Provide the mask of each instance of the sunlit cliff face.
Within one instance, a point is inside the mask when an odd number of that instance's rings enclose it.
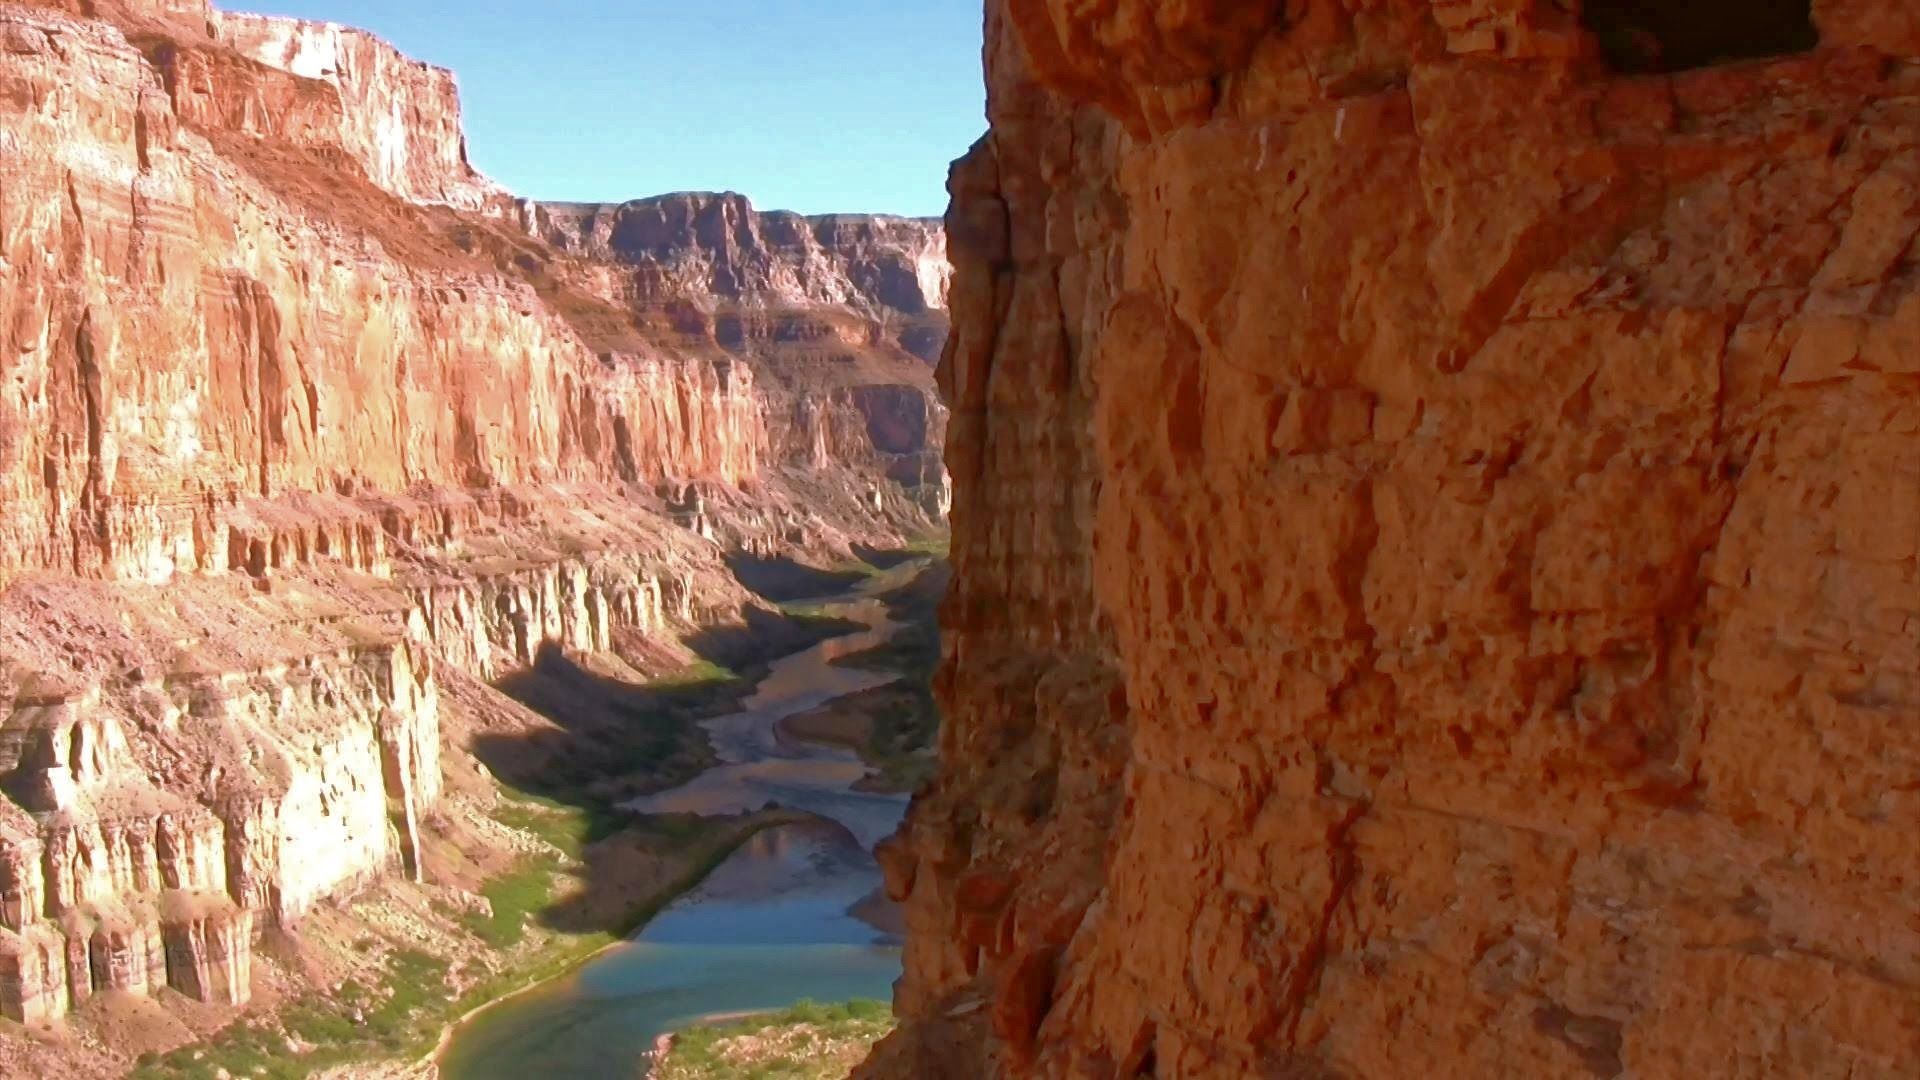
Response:
[[[1718,23],[1724,47],[1702,47],[1693,27],[1599,3],[1168,4],[998,0],[987,5],[992,132],[953,172],[954,338],[941,373],[952,404],[956,588],[946,607],[944,771],[883,860],[911,915],[903,1029],[867,1068],[870,1076],[1896,1075],[1910,1054],[1920,953],[1897,917],[1919,872],[1904,747],[1916,712],[1913,604],[1920,501],[1913,236],[1920,227],[1920,14],[1881,0],[1741,8]]]
[[[739,238],[716,254],[693,220],[654,235],[645,250],[569,248],[533,204],[514,200],[467,165],[453,75],[407,59],[373,36],[332,26],[219,12],[188,0],[105,1],[0,10],[0,509],[0,1015],[53,1021],[98,991],[175,989],[206,1002],[247,998],[253,938],[339,897],[421,874],[421,844],[443,794],[444,683],[503,677],[555,646],[580,654],[669,647],[694,627],[737,617],[746,598],[722,561],[727,551],[847,553],[852,543],[890,543],[936,522],[948,495],[939,449],[946,424],[926,360],[945,338],[943,242],[936,224],[888,219],[791,219],[729,204]],[[687,268],[726,264],[759,276],[737,290]],[[803,230],[799,246],[763,242],[779,227]]]

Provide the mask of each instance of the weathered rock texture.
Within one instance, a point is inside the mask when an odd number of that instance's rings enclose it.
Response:
[[[455,76],[451,71],[408,59],[383,40],[365,32],[336,25],[268,16],[215,12],[210,26],[217,40],[241,56],[303,79],[324,83],[333,89],[340,107],[333,136],[379,186],[403,198],[447,203],[474,210],[502,191],[472,169],[467,160]],[[246,102],[264,106],[247,118],[268,121],[273,111],[268,102]]]
[[[498,679],[555,647],[580,655],[656,656],[696,626],[738,617],[745,600],[723,557],[885,541],[931,523],[944,506],[943,411],[931,396],[931,372],[896,325],[944,338],[944,264],[937,226],[877,218],[804,222],[805,242],[711,237],[694,217],[669,221],[634,249],[520,221],[528,211],[467,164],[453,78],[355,30],[285,19],[224,14],[192,0],[0,5],[0,796],[0,1016],[52,1021],[104,990],[174,990],[223,1005],[247,1000],[254,937],[398,874],[416,878],[442,786],[441,669]],[[858,379],[781,374],[797,358],[716,332],[725,304],[837,328]],[[710,249],[710,266],[752,266],[751,283],[687,272]],[[800,406],[813,409],[808,455],[788,450]]]
[[[684,193],[614,205],[517,202],[514,213],[527,232],[567,256],[553,269],[583,292],[630,316],[689,353],[742,360],[754,368],[767,402],[771,463],[813,471],[833,463],[854,464],[905,488],[925,512],[943,514],[949,498],[940,456],[946,412],[933,384],[933,366],[949,334],[946,299],[951,272],[943,227],[936,221],[890,217],[835,215],[807,218],[791,213],[757,211],[739,194]]]
[[[756,211],[745,197],[731,193],[682,193],[616,204],[518,203],[518,211],[528,230],[563,252],[633,271],[622,285],[633,299],[660,304],[683,303],[695,297],[737,301],[761,308],[837,305],[872,313],[916,314],[945,308],[950,273],[943,228],[936,220],[836,215],[807,218],[793,213]]]
[[[1897,0],[1764,4],[1197,2],[989,0],[990,134],[953,172],[954,336],[941,371],[952,405],[956,587],[946,609],[944,772],[886,853],[891,887],[911,908],[903,1028],[866,1070],[897,1077],[1906,1076],[1920,1059],[1920,577],[1920,20]],[[1753,57],[1801,40],[1806,54]]]

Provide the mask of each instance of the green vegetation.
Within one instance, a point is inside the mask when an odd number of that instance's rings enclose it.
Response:
[[[792,618],[799,620],[825,620],[838,618],[827,605],[817,602],[788,601],[779,605],[782,612]]]
[[[718,665],[703,663],[650,685],[658,693],[658,714],[675,722],[631,726],[650,736],[601,755],[599,770],[575,777],[560,766],[542,787],[557,790],[578,785],[577,805],[502,784],[493,817],[502,824],[532,835],[548,846],[481,887],[491,912],[458,911],[438,903],[435,909],[511,959],[460,993],[449,982],[450,966],[444,959],[403,947],[388,954],[379,984],[369,987],[349,980],[332,993],[289,1005],[276,1016],[242,1020],[203,1042],[162,1055],[144,1055],[130,1075],[137,1080],[214,1080],[219,1076],[288,1080],[354,1062],[424,1057],[449,1025],[471,1010],[565,973],[635,931],[674,899],[692,888],[759,830],[794,819],[773,813],[742,822],[720,823],[661,817],[636,824],[605,795],[592,794],[592,780],[619,769],[690,775],[705,764],[686,748],[698,718],[733,704],[725,693],[740,677]],[[648,850],[685,867],[601,928],[533,933],[569,875],[584,867],[590,847],[624,832],[637,833]],[[359,947],[377,948],[379,940],[368,936]]]
[[[876,729],[870,756],[879,773],[878,786],[890,791],[913,792],[932,779],[938,768],[938,760],[931,750],[938,733],[939,713],[930,697],[921,697],[901,711],[899,723]]]
[[[920,685],[928,684],[940,659],[941,643],[937,612],[951,578],[951,569],[946,563],[936,561],[905,584],[882,595],[892,619],[902,625],[890,640],[872,649],[836,659],[835,664],[898,673],[905,680]]]
[[[549,859],[538,859],[536,864],[489,882],[483,887],[482,894],[490,904],[490,911],[484,915],[472,912],[461,919],[469,930],[495,949],[510,948],[524,940],[527,917],[549,906],[553,890],[554,867]]]
[[[270,1080],[295,1080],[316,1071],[370,1057],[422,1052],[437,1036],[444,1017],[446,962],[416,951],[404,950],[391,954],[379,985],[368,990],[353,982],[344,983],[329,1001],[307,1000],[285,1009],[277,1023],[267,1020],[242,1021],[232,1025],[211,1041],[160,1055],[144,1055],[130,1075],[137,1080],[211,1080],[222,1075]]]
[[[585,863],[589,846],[623,835],[640,838],[656,853],[683,856],[687,861],[686,871],[655,889],[607,926],[561,934],[564,947],[546,949],[561,972],[610,944],[635,933],[668,904],[697,885],[748,840],[766,828],[806,819],[801,815],[770,810],[745,821],[717,822],[691,817],[665,816],[634,820],[602,805],[575,806],[509,789],[493,815],[499,822],[537,836],[555,851],[527,857],[516,871],[491,880],[482,890],[491,907],[491,914],[466,913],[461,919],[468,929],[497,949],[510,948],[524,941],[529,921],[554,909],[554,895],[565,874]],[[558,971],[527,980],[528,966],[514,964],[515,983],[540,982]],[[481,1003],[496,995],[467,994]]]
[[[946,560],[950,557],[951,534],[943,530],[911,538],[898,548],[882,550],[870,550],[864,557],[857,555],[832,564],[826,568],[830,572],[856,575],[869,578],[877,575],[904,562],[916,559]]]
[[[650,681],[647,685],[649,689],[664,690],[682,690],[742,682],[742,677],[733,670],[709,660],[701,660],[683,669]]]
[[[898,674],[898,682],[848,697],[829,707],[861,735],[848,741],[879,774],[879,785],[889,790],[911,791],[930,778],[938,763],[931,752],[939,733],[939,712],[931,691],[932,676],[942,657],[936,610],[951,574],[943,563],[934,565],[906,585],[885,594],[892,618],[902,626],[891,639],[877,647],[833,660],[834,664]],[[805,731],[807,718],[801,718],[794,727]]]
[[[882,1002],[862,1000],[836,1005],[803,1002],[787,1011],[721,1023],[695,1026],[676,1035],[672,1048],[655,1074],[661,1080],[826,1080],[844,1077],[895,1024],[889,1008]]]
[[[524,858],[519,868],[486,883],[481,890],[490,907],[489,913],[465,912],[458,917],[463,926],[496,950],[510,948],[524,941],[528,921],[552,906],[559,877],[567,866],[580,863],[588,846],[616,833],[628,823],[603,803],[591,802],[585,806],[572,806],[553,799],[502,787],[502,799],[492,816],[504,825],[534,835],[553,850]]]
[[[624,823],[607,811],[595,812],[594,808],[569,805],[558,800],[503,787],[501,793],[503,797],[492,816],[502,824],[534,835],[569,860],[578,860],[587,846],[612,834]]]
[[[912,556],[935,558],[943,560],[950,558],[951,534],[943,531],[911,540],[903,550]]]
[[[222,1074],[271,1080],[295,1080],[326,1068],[363,1061],[425,1057],[449,1025],[474,1009],[569,972],[601,950],[631,935],[678,897],[694,887],[759,831],[801,818],[772,812],[743,822],[719,824],[690,819],[658,818],[636,826],[664,850],[686,855],[684,870],[645,896],[610,927],[577,933],[554,933],[531,939],[529,923],[551,907],[558,879],[581,860],[588,845],[613,834],[606,816],[524,793],[505,791],[495,819],[540,837],[556,850],[527,858],[520,868],[489,883],[483,891],[493,906],[492,916],[464,913],[459,921],[494,948],[517,953],[502,969],[455,995],[448,982],[449,965],[442,959],[408,948],[390,953],[379,985],[369,989],[349,980],[326,998],[313,997],[284,1009],[278,1017],[237,1022],[206,1042],[141,1059],[131,1074],[134,1080],[214,1080]]]
[[[637,821],[616,808],[627,792],[617,781],[634,776],[657,785],[686,779],[711,763],[698,720],[733,707],[763,666],[734,659],[741,671],[707,660],[647,684],[638,696],[617,701],[619,739],[591,739],[574,752],[555,754],[519,788],[502,781],[493,818],[542,841],[547,849],[527,856],[480,888],[491,908],[486,915],[435,902],[435,910],[503,956],[498,970],[462,987],[445,959],[369,935],[359,942],[361,950],[390,949],[370,985],[350,980],[326,995],[286,1005],[277,1014],[241,1019],[208,1040],[161,1055],[143,1055],[129,1075],[139,1080],[215,1080],[219,1077],[289,1080],[355,1062],[423,1058],[450,1024],[477,1008],[566,973],[609,945],[628,937],[764,829],[805,819],[777,811],[729,822],[667,817]],[[785,1033],[751,1044],[768,1052],[750,1071],[667,1073],[685,1078],[842,1076],[893,1023],[884,1004],[858,1002],[839,1006],[802,1005],[777,1016],[696,1030],[682,1038],[687,1062],[723,1052],[722,1043],[739,1027],[783,1028]],[[936,721],[924,686],[939,653],[929,607],[911,612],[911,624],[894,643],[848,661],[903,672],[902,691],[925,699],[925,711],[875,733],[876,763],[889,778],[911,787],[911,771],[931,766],[924,754]],[[577,929],[553,917],[571,875],[584,875],[596,844],[629,841],[663,862],[671,877]],[[845,631],[847,624],[814,605],[794,605],[785,613],[802,628],[801,644]],[[579,703],[585,678],[564,684],[541,704],[567,708]],[[565,801],[522,788],[566,795]],[[879,572],[859,562],[863,575]]]
[[[892,639],[871,649],[838,658],[832,662],[837,665],[896,673],[906,680],[921,684],[929,683],[933,672],[940,660],[940,638],[937,624],[930,613],[926,617],[913,619],[901,628]]]

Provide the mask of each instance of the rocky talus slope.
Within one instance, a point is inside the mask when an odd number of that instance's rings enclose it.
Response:
[[[943,772],[885,854],[892,890],[910,904],[904,1026],[865,1068],[869,1077],[1901,1077],[1920,1059],[1920,410],[1920,8],[1897,0],[1639,5],[1606,0],[1200,2],[988,0],[990,133],[952,173],[953,336],[940,373],[951,400],[956,587],[946,607]]]
[[[944,335],[943,245],[937,224],[847,218],[803,226],[805,248],[778,235],[741,236],[725,249],[773,287],[683,272],[710,250],[697,221],[670,219],[634,249],[538,223],[578,217],[512,199],[466,164],[453,76],[343,27],[218,12],[192,0],[0,4],[0,732],[0,1016],[41,1026],[107,992],[160,990],[229,1007],[249,998],[255,945],[336,899],[426,877],[422,836],[466,811],[443,797],[443,760],[470,773],[475,694],[554,647],[613,665],[679,655],[682,634],[738,618],[750,600],[727,570],[729,553],[845,555],[852,543],[889,543],[934,523],[946,502],[929,355]],[[769,330],[731,336],[708,329],[724,321],[835,327],[831,356],[791,355]],[[803,453],[791,449],[796,409],[825,417]],[[805,366],[858,369],[858,377],[816,378]]]

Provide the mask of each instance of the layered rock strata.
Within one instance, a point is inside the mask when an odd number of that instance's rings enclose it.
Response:
[[[0,408],[0,486],[8,512],[0,525],[0,551],[11,565],[163,578],[176,567],[223,569],[231,550],[218,524],[238,497],[325,492],[711,475],[733,484],[756,475],[761,435],[750,370],[671,356],[599,358],[522,283],[461,268],[424,267],[310,214],[179,123],[152,65],[106,23],[7,15],[12,61],[0,76],[27,106],[10,126],[4,255],[11,268],[0,323],[13,328],[12,392]]]
[[[341,106],[333,134],[376,184],[402,198],[475,210],[506,193],[474,170],[468,162],[455,75],[452,71],[410,59],[373,34],[335,24],[240,13],[214,12],[210,24],[217,42],[245,59],[332,87]]]
[[[42,673],[15,690],[0,735],[0,767],[13,811],[0,840],[0,1011],[25,1023],[56,1019],[101,989],[149,992],[165,985],[204,1001],[238,1004],[248,998],[248,964],[254,918],[290,926],[316,903],[388,872],[416,840],[412,832],[439,796],[439,727],[429,654],[404,642],[357,644],[242,671],[198,669],[184,660],[163,674],[138,674],[78,691],[45,685]]]
[[[866,215],[803,216],[787,212],[756,210],[745,197],[735,193],[682,193],[615,204],[516,202],[516,212],[526,230],[562,252],[610,267],[632,268],[620,286],[631,300],[664,304],[702,297],[740,301],[761,309],[843,306],[874,314],[914,315],[944,309],[951,272],[943,229],[938,221]]]
[[[100,992],[172,989],[207,1003],[246,1002],[256,937],[397,876],[418,878],[443,779],[440,721],[440,670],[493,679],[519,672],[548,649],[613,657],[670,654],[683,633],[739,616],[747,597],[726,571],[727,552],[838,551],[931,524],[941,507],[940,425],[926,364],[878,329],[910,302],[919,335],[940,330],[937,229],[850,218],[809,224],[812,247],[765,246],[756,265],[767,280],[825,282],[781,299],[783,318],[859,328],[842,347],[911,373],[897,392],[875,379],[823,383],[822,452],[803,460],[785,449],[793,406],[776,350],[724,347],[711,284],[664,272],[645,295],[588,286],[647,276],[642,262],[703,245],[698,227],[634,256],[526,233],[513,201],[467,163],[453,78],[355,30],[294,20],[221,13],[193,0],[91,0],[0,6],[0,554],[0,1015],[33,1024],[56,1020]],[[693,333],[652,316],[666,310],[706,311]]]
[[[867,1066],[867,1076],[1903,1076],[1920,1052],[1920,936],[1910,918],[1920,877],[1920,742],[1920,29],[1908,5],[1881,0],[1768,5],[1463,2],[1231,4],[990,0],[987,56],[993,130],[953,172],[954,336],[940,372],[951,401],[956,583],[946,609],[942,772],[884,858],[910,920],[902,1029]]]
[[[687,350],[739,359],[754,368],[767,399],[771,462],[811,470],[846,464],[906,487],[926,514],[941,515],[950,498],[939,454],[947,412],[933,385],[932,368],[948,336],[947,295],[951,272],[941,223],[922,219],[841,215],[810,217],[755,209],[745,197],[731,193],[685,193],[616,204],[562,204],[515,202],[515,221],[564,257],[560,272],[584,291],[676,338]]]

